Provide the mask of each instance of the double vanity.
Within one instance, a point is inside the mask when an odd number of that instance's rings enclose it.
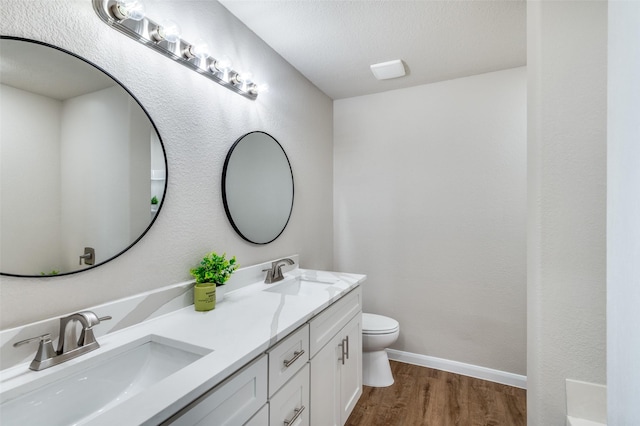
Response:
[[[238,270],[221,290],[227,293],[212,312],[195,312],[192,282],[178,284],[136,296],[0,332],[0,425],[175,425],[343,425],[362,392],[362,354],[361,275],[298,269],[297,255],[295,264],[286,267],[283,281],[264,274],[271,261]],[[100,67],[66,49],[36,40],[0,35],[3,64],[12,64],[1,75],[4,123],[14,123],[3,143],[3,162],[14,167],[14,177],[23,176],[22,164],[29,163],[33,171],[44,171],[31,185],[15,185],[20,179],[3,179],[2,195],[13,208],[0,230],[10,250],[3,250],[2,276],[54,279],[100,266],[122,255],[145,236],[157,219],[165,199],[169,169],[162,140],[154,122],[132,92]],[[232,228],[247,242],[264,246],[279,237],[292,217],[294,192],[293,171],[283,145],[265,131],[252,131],[240,136],[229,150],[222,169],[222,203]],[[110,26],[130,18],[110,15],[114,0],[93,0],[94,9]],[[79,79],[94,82],[84,90],[52,94],[50,88],[76,88]],[[26,220],[49,199],[48,209],[62,213]],[[103,168],[105,155],[128,167]],[[79,181],[87,188],[102,188],[99,193],[75,190]],[[105,132],[103,123],[119,123]]]
[[[222,301],[211,312],[197,312],[189,305],[190,285],[186,283],[128,300],[114,302],[91,309],[99,316],[112,315],[112,320],[96,326],[95,333],[101,348],[42,371],[30,371],[28,359],[0,371],[0,423],[4,425],[40,424],[147,425],[165,424],[186,425],[201,424],[224,425],[343,425],[362,392],[361,287],[365,275],[306,270],[293,266],[279,283],[265,284],[262,270],[269,262],[238,270]],[[2,352],[30,332],[36,335],[51,330],[52,338],[56,338],[55,319],[37,324],[2,332]],[[150,303],[159,307],[154,315],[150,313]],[[31,359],[37,350],[33,344]]]

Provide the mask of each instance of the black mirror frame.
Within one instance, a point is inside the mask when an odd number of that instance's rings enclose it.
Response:
[[[31,43],[51,48],[62,52],[82,61],[108,76],[124,90],[140,107],[147,117],[158,137],[163,154],[166,174],[165,179],[165,183],[161,202],[156,213],[145,230],[130,244],[121,251],[104,261],[83,269],[51,275],[28,275],[0,272],[0,276],[5,276],[29,278],[51,278],[76,274],[94,269],[111,261],[125,253],[142,239],[153,225],[160,213],[165,202],[169,178],[169,172],[167,156],[163,141],[155,123],[146,109],[127,87],[111,74],[102,68],[88,60],[74,53],[60,47],[52,45],[48,43],[36,40],[13,36],[0,35],[0,40],[12,40]]]
[[[292,215],[295,197],[295,185],[291,163],[286,152],[278,140],[268,133],[263,131],[252,131],[243,135],[236,140],[229,150],[226,156],[223,168],[223,172],[221,182],[223,203],[226,215],[235,232],[246,241],[258,245],[266,245],[276,240],[285,230],[290,220]],[[289,171],[291,175],[292,190],[291,207],[286,221],[283,227],[273,239],[265,242],[257,242],[250,239],[244,234],[242,232],[234,221],[227,202],[226,182],[227,170],[230,159],[233,152],[237,145],[247,136],[256,133],[260,133],[266,135],[274,141],[282,151],[289,167]]]

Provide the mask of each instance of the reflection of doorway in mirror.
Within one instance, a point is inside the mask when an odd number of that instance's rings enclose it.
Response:
[[[76,252],[86,246],[94,247],[96,251],[95,264],[100,263],[117,254],[148,227],[150,193],[148,171],[150,167],[150,147],[148,142],[152,128],[143,110],[119,86],[115,86],[63,101],[61,156],[62,227],[64,263],[63,270],[67,271],[77,269]]]
[[[150,223],[149,206],[153,191],[161,201],[164,190],[165,163],[161,142],[142,109],[119,85],[63,100],[59,100],[0,84],[1,101],[0,108],[3,119],[1,138],[2,160],[2,219],[4,226],[0,234],[3,257],[2,272],[30,275],[49,274],[53,271],[68,272],[87,267],[78,265],[78,256],[83,254],[84,247],[90,246],[96,249],[96,265],[119,253],[146,230]],[[149,185],[149,171],[154,167],[160,171],[164,178]]]
[[[163,149],[157,134],[155,132],[151,132],[150,144],[151,160],[151,199],[156,199],[157,203],[151,205],[151,219],[155,216],[161,203],[164,192],[166,180],[166,173]]]

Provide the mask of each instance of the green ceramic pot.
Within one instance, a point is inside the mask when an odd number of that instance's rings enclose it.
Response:
[[[209,311],[215,309],[216,297],[216,285],[213,283],[203,283],[194,285],[194,303],[196,311]]]

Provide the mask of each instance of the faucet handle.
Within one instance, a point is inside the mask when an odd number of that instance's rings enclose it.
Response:
[[[39,346],[36,354],[32,363],[38,363],[47,359],[52,358],[56,356],[56,352],[53,347],[51,338],[50,333],[45,333],[45,334],[38,336],[22,340],[17,342],[13,344],[14,347],[18,347],[23,345],[34,341],[39,340]]]
[[[111,315],[97,318],[98,322],[88,327],[82,329],[80,336],[78,340],[78,345],[79,347],[94,343],[97,344],[93,330],[93,326],[98,324],[102,321],[110,320],[112,319]]]
[[[25,339],[17,342],[13,344],[14,347],[18,347],[37,340],[41,341],[49,340],[50,342],[51,338],[50,333],[45,333],[45,334],[38,336]]]
[[[268,284],[272,283],[273,281],[274,272],[272,268],[267,268],[269,269],[264,269],[261,271],[266,272],[267,272],[264,282]]]

